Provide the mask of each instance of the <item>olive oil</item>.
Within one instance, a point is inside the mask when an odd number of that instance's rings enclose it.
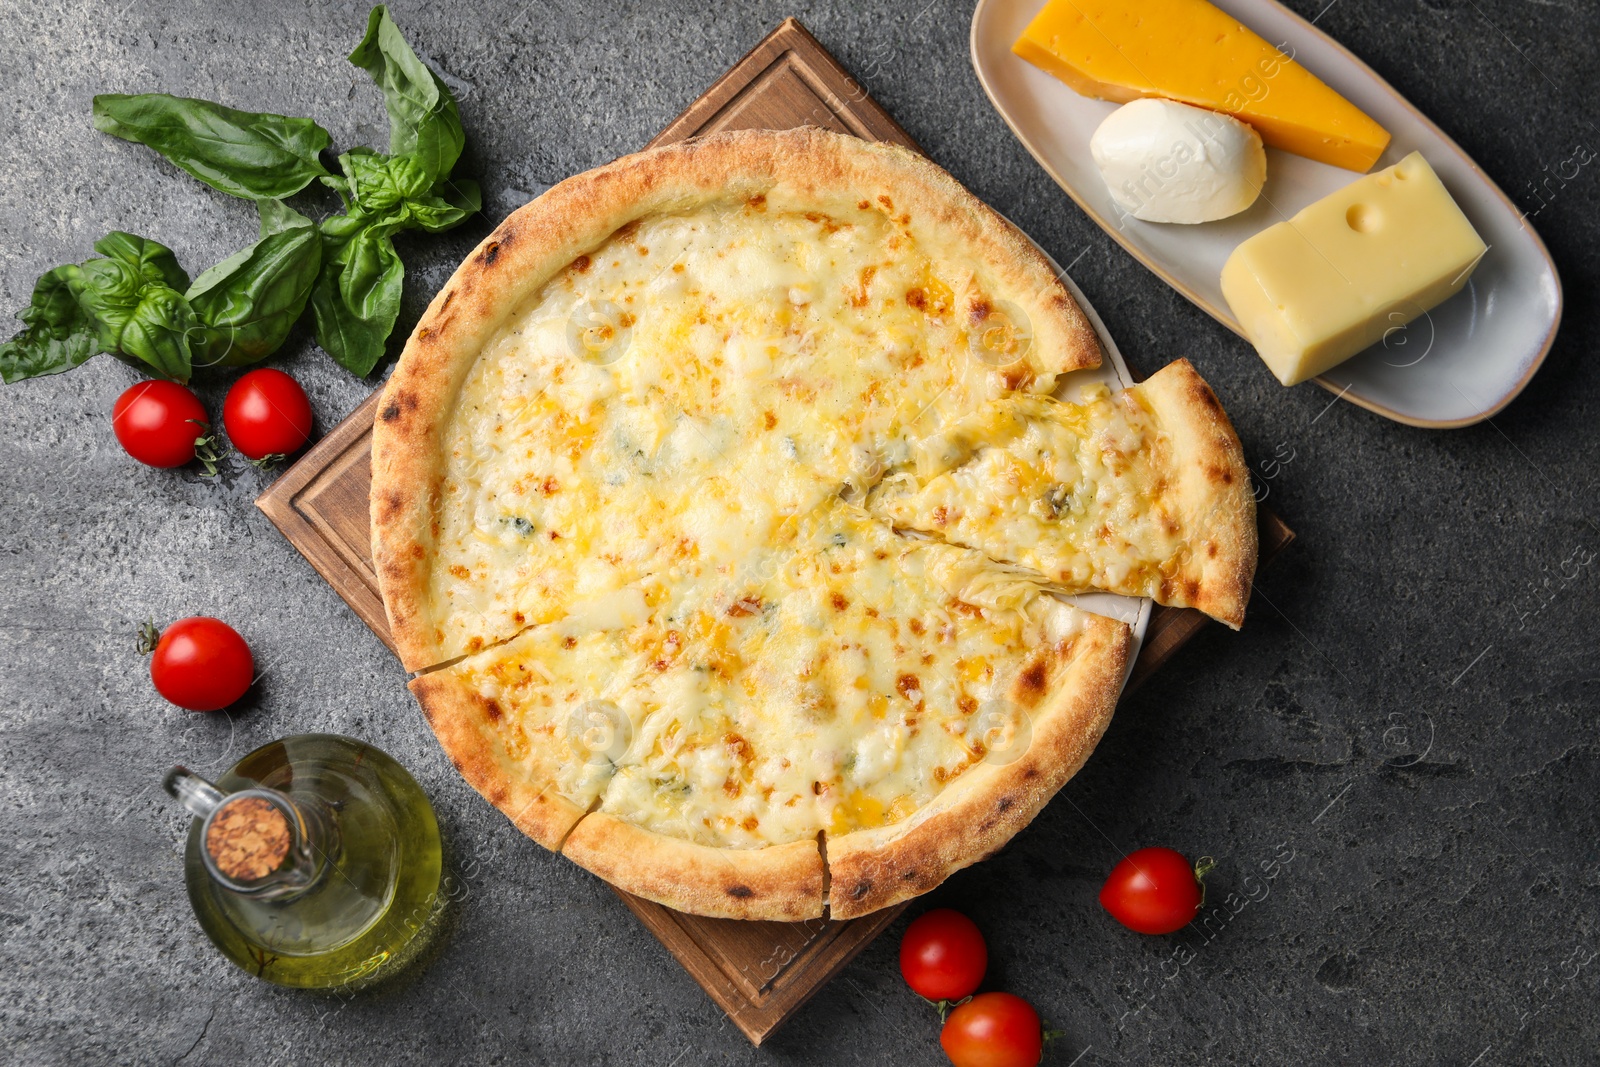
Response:
[[[306,735],[282,739],[252,752],[212,785],[180,767],[169,774],[166,788],[197,816],[189,833],[185,866],[188,895],[201,927],[226,957],[253,975],[281,985],[308,988],[362,987],[397,972],[418,955],[437,923],[437,896],[441,871],[441,841],[431,803],[411,776],[393,759],[371,745],[336,735]]]

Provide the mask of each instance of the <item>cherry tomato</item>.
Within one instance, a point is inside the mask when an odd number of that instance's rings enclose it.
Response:
[[[1204,900],[1201,876],[1212,866],[1205,860],[1199,869],[1180,853],[1169,848],[1153,847],[1138,850],[1124,858],[1112,871],[1099,895],[1100,904],[1115,918],[1129,929],[1146,934],[1169,934],[1192,922]]]
[[[234,447],[250,460],[259,461],[268,457],[285,456],[300,449],[310,436],[313,420],[310,403],[302,387],[288,374],[274,368],[261,368],[245,374],[232,387],[226,397],[223,410],[223,424]]]
[[[910,924],[903,937],[900,949],[900,967],[907,984],[919,995],[929,1000],[958,1000],[974,993],[986,972],[987,954],[985,941],[977,926],[966,916],[951,909],[937,909],[923,914]]]
[[[158,692],[172,704],[194,711],[211,711],[223,708],[237,701],[251,685],[254,673],[253,657],[247,644],[235,630],[220,620],[208,617],[191,617],[174,622],[163,631],[155,645],[150,667],[152,680]]]
[[[944,1024],[940,1037],[940,1044],[955,1067],[1035,1067],[1042,1057],[1043,1041],[1042,1022],[1033,1007],[1019,997],[1003,992],[979,994],[953,1010]]]
[[[120,395],[113,408],[113,431],[118,441],[129,455],[140,462],[156,468],[168,468],[180,466],[196,458],[196,444],[209,430],[208,417],[198,398],[184,386],[168,380],[147,380],[131,386]]]

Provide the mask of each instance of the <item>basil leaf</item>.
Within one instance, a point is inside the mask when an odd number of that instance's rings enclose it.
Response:
[[[340,364],[359,376],[367,376],[384,355],[386,342],[398,317],[405,269],[389,238],[399,228],[395,223],[358,215],[329,217],[322,225],[323,265],[311,297],[318,343]]]
[[[379,219],[405,229],[422,229],[436,233],[454,226],[481,210],[481,196],[477,183],[469,180],[442,180],[430,190],[425,173],[412,156],[384,156],[366,148],[358,148],[338,157],[344,177],[330,177],[323,181],[338,191],[352,213]]]
[[[423,166],[410,156],[387,156],[364,147],[353,149],[338,158],[344,176],[324,178],[324,183],[337,190],[346,203],[347,210],[372,217],[396,215],[406,200],[426,194],[433,183]]]
[[[93,321],[81,310],[71,284],[81,268],[69,264],[50,270],[36,281],[30,303],[16,315],[26,327],[10,341],[0,345],[0,379],[9,384],[22,379],[63,372],[81,364],[102,350],[97,343],[97,331]]]
[[[122,342],[123,332],[138,307],[145,289],[154,286],[175,290],[188,286],[188,279],[170,250],[157,242],[123,232],[113,232],[95,243],[95,248],[106,258],[93,258],[82,264],[70,284],[84,314],[95,323],[100,350],[109,352],[126,351]],[[186,361],[183,380],[188,379]]]
[[[279,348],[303,311],[319,273],[322,240],[315,223],[277,200],[258,201],[261,236],[256,243],[221,261],[198,276],[185,295],[203,328],[194,346],[194,361],[201,366],[241,366],[261,360]]]
[[[207,101],[160,94],[128,95],[104,93],[93,98],[93,121],[97,130],[150,147],[195,178],[226,194],[249,199],[280,199],[299,191],[312,181],[328,173],[317,157],[332,141],[328,132],[310,119],[240,111]]]
[[[122,329],[120,350],[127,355],[139,359],[165,377],[182,382],[189,380],[192,369],[191,337],[198,336],[199,322],[193,310],[181,293],[161,283],[151,283],[142,289],[137,303]]]
[[[465,139],[456,102],[448,88],[415,54],[389,15],[386,6],[378,5],[370,12],[366,34],[348,58],[350,62],[367,71],[383,91],[390,120],[389,153],[394,157],[411,156],[427,178],[421,188],[426,189],[449,174],[465,146]]]
[[[478,184],[473,181],[448,179],[437,186],[434,193],[413,199],[408,205],[410,224],[429,232],[440,232],[454,227],[481,210],[481,194]]]
[[[178,263],[173,251],[158,242],[121,231],[113,231],[95,243],[93,247],[104,256],[127,265],[146,281],[162,283],[174,289],[183,289],[190,283],[187,274]]]
[[[179,289],[188,287],[188,278],[169,249],[155,241],[122,232],[112,232],[93,246],[106,258],[94,258],[82,263],[68,283],[84,316],[94,324],[99,349],[141,361],[162,376],[187,382],[192,368],[190,337],[199,323]]]

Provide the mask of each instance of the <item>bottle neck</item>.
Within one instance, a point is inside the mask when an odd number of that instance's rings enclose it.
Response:
[[[323,877],[339,844],[335,815],[315,799],[291,796],[259,785],[228,793],[183,767],[174,767],[163,782],[166,790],[200,821],[201,853],[208,875],[225,890],[265,900],[285,900],[305,893]]]

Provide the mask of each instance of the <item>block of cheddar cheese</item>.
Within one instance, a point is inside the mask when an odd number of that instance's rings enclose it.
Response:
[[[1223,295],[1257,352],[1283,384],[1292,385],[1315,376],[1373,344],[1462,289],[1487,247],[1421,154],[1414,152],[1393,166],[1357,180],[1241,243],[1225,262],[1220,279]]]
[[[1124,103],[1140,97],[1161,97],[1228,114],[1253,126],[1267,145],[1358,172],[1370,170],[1391,138],[1385,129],[1288,56],[1230,16],[1204,0],[1050,0],[1013,45],[1014,53],[1055,76],[1083,95]]]

